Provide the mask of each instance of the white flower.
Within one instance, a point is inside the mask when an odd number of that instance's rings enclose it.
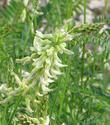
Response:
[[[26,18],[26,9],[23,9],[21,14],[20,17],[22,22],[24,22]]]
[[[29,77],[30,73],[26,71],[22,70],[22,75],[24,79],[25,77],[25,79]]]
[[[47,115],[45,125],[49,125],[50,121],[49,115],[48,117]]]
[[[23,0],[24,5],[27,6],[29,1],[30,0]]]
[[[99,34],[101,34],[105,32],[107,34],[108,34],[107,29],[110,29],[108,25],[104,25],[103,27],[99,32]]]

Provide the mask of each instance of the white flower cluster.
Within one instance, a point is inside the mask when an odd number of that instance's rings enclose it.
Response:
[[[38,6],[36,5],[36,9],[33,7],[32,1],[29,1],[29,0],[23,0],[23,5],[24,5],[24,7],[20,16],[20,21],[25,22],[27,15],[29,14],[31,17],[34,17],[35,15],[42,15],[43,13],[38,11],[39,9]],[[33,23],[31,24],[33,26]],[[30,13],[29,12],[30,12]],[[33,28],[33,27],[32,28]],[[33,29],[32,29],[33,30]]]
[[[42,117],[38,119],[36,118],[31,117],[25,114],[26,115],[22,114],[18,114],[18,119],[17,117],[18,120],[16,121],[19,121],[21,123],[33,125],[49,125],[49,120],[50,122],[49,116],[46,116],[46,118],[42,118]]]
[[[10,73],[14,76],[18,87],[16,89],[8,88],[5,86],[0,86],[0,94],[2,97],[5,96],[5,99],[0,99],[0,104],[3,104],[8,102],[12,99],[13,95],[16,96],[22,93],[23,94],[27,93],[28,90],[32,88],[37,84],[38,82],[41,87],[44,94],[45,94],[52,90],[50,89],[49,88],[49,84],[53,82],[54,82],[54,80],[58,78],[58,76],[62,74],[61,69],[62,67],[66,67],[67,65],[62,64],[62,62],[60,58],[59,57],[59,53],[60,55],[64,53],[69,54],[73,54],[70,50],[66,49],[66,41],[70,41],[72,39],[71,35],[70,35],[62,30],[61,31],[57,31],[53,34],[42,34],[41,32],[37,31],[36,32],[35,39],[34,37],[33,47],[31,47],[32,53],[32,55],[30,56],[25,57],[21,59],[17,59],[17,62],[20,63],[25,64],[31,62],[33,67],[33,68],[30,72],[24,71],[22,72],[23,76],[23,77],[22,81],[18,76],[18,75],[13,72]],[[3,92],[9,93],[7,95],[4,93]]]
[[[67,33],[62,30],[63,31],[58,31],[54,34],[42,34],[41,32],[37,31],[36,30],[36,35],[34,39],[33,46],[31,49],[33,51],[37,53],[38,55],[38,57],[33,59],[33,66],[35,67],[34,70],[39,71],[41,71],[41,74],[39,78],[39,82],[41,85],[44,93],[50,91],[50,89],[48,87],[49,84],[53,82],[54,82],[55,79],[57,79],[57,76],[62,74],[62,71],[61,73],[60,68],[68,66],[63,64],[58,55],[59,54],[64,54],[62,53],[72,54],[72,52],[70,50],[66,49],[66,42],[64,41],[67,41],[71,39],[71,36],[67,34]],[[39,72],[35,72],[37,73]]]

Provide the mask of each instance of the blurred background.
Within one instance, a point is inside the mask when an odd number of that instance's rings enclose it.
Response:
[[[101,16],[107,14],[105,15],[110,16],[110,0],[87,0],[88,7],[87,14],[87,22],[93,22],[97,16]],[[79,8],[77,8],[77,15],[75,15],[74,10],[75,9],[76,9],[77,4],[80,3],[84,2],[80,0],[75,1],[77,0],[69,0],[66,2],[66,0],[63,0],[62,2],[64,3],[65,1],[65,8],[66,6],[68,1],[68,5],[69,4],[71,4],[72,7],[72,5],[73,5],[72,10],[73,8],[73,12],[69,12],[71,13],[67,16],[69,17],[74,16],[72,17],[76,17],[77,20],[81,22],[82,22],[83,18],[83,7],[80,6],[82,5],[80,4]],[[46,8],[50,9],[49,8],[53,2],[55,0],[39,0],[39,3],[42,8]],[[1,7],[5,7],[9,5],[11,1],[12,0],[0,0],[0,5]],[[57,13],[60,13],[62,16],[63,11],[59,10],[61,9],[58,10],[59,7],[56,7],[56,11],[60,11]],[[61,3],[61,1],[60,1],[58,1],[59,6],[62,7],[60,6],[64,7],[63,6]],[[71,3],[71,2],[74,3],[72,4]],[[69,9],[71,10],[71,7]],[[81,7],[82,8],[82,12],[81,9]],[[56,1],[57,3],[57,0]],[[66,15],[66,12],[65,13]]]

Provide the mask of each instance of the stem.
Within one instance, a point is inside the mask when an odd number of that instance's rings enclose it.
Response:
[[[84,25],[86,22],[86,14],[87,4],[87,0],[84,0]]]
[[[10,125],[16,112],[19,105],[22,99],[22,97],[19,97],[18,101],[17,101],[14,109],[11,115],[10,116],[8,123],[8,125]]]
[[[107,12],[109,1],[110,0],[105,0],[104,3],[105,1],[105,6],[103,10],[103,16],[105,16]]]
[[[85,40],[83,40],[82,49],[82,66],[81,79],[81,84],[83,82],[84,70],[84,60],[85,48]],[[86,24],[86,14],[87,2],[88,1],[84,0],[84,24]]]

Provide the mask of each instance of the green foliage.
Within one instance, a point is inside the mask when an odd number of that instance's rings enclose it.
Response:
[[[110,30],[109,26],[110,22],[105,11],[100,18],[96,18],[95,23],[88,24],[86,20],[87,16],[88,2],[87,0],[68,0],[51,0],[44,6],[37,0],[27,1],[29,0],[11,0],[10,4],[5,8],[1,8],[0,15],[0,125],[109,125],[110,123],[109,117],[110,113],[110,40]],[[84,18],[83,24],[75,25],[76,20],[67,20],[73,18],[75,19],[78,14],[83,11]],[[105,10],[108,11],[107,5],[108,1],[106,0],[105,3]]]

